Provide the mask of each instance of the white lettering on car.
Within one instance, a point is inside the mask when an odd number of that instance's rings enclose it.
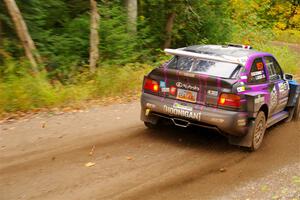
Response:
[[[218,91],[212,90],[208,90],[207,93],[209,95],[214,96],[218,96]]]
[[[161,91],[165,93],[169,93],[170,92],[170,88],[164,87],[166,88],[161,88]]]
[[[174,108],[170,107],[166,105],[163,106],[164,112],[168,113],[166,114],[174,115],[184,117],[200,121],[201,119],[201,114],[200,112],[198,113],[185,110]]]
[[[178,88],[183,88],[189,90],[200,91],[200,88],[196,86],[191,86],[193,85],[183,83],[181,82],[177,82],[176,85]]]

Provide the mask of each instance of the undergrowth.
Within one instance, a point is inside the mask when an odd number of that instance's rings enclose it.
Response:
[[[111,96],[119,96],[126,95],[141,89],[143,75],[151,70],[152,66],[139,64],[138,63],[120,67],[118,66],[109,66],[101,67],[94,76],[90,76],[88,72],[79,74],[73,78],[73,83],[63,84],[57,81],[50,83],[50,82],[44,73],[36,77],[28,73],[15,73],[5,76],[5,78],[0,79],[0,115],[9,112],[26,111],[38,108],[50,108],[70,105],[87,100]],[[8,62],[9,67],[16,67],[16,62]]]

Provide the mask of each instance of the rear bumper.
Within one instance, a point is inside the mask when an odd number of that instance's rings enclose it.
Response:
[[[247,133],[248,115],[246,112],[241,112],[231,111],[210,107],[184,102],[178,100],[174,100],[161,97],[149,94],[143,93],[141,99],[141,120],[148,122],[156,123],[159,118],[166,118],[171,120],[177,125],[185,127],[189,125],[194,125],[201,126],[218,130],[223,133],[229,135],[238,136],[242,136]],[[180,104],[180,108],[178,108],[178,104]]]

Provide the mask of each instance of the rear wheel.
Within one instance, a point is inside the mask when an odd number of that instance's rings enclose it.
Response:
[[[295,121],[299,121],[300,119],[300,96],[299,96],[296,103],[294,113],[293,118]]]
[[[264,112],[260,111],[257,116],[253,123],[252,124],[253,127],[249,127],[249,131],[251,132],[247,134],[251,134],[252,138],[252,143],[249,150],[254,151],[256,150],[261,146],[266,129],[266,118]]]

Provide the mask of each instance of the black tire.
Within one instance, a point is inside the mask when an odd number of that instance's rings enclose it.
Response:
[[[260,111],[257,116],[253,124],[252,122],[252,127],[249,127],[249,131],[251,131],[247,134],[251,134],[252,143],[249,150],[254,151],[256,150],[261,146],[266,129],[266,117],[264,112],[262,111]]]
[[[295,121],[299,121],[300,119],[300,96],[299,96],[296,103],[294,110],[293,119]]]
[[[159,125],[148,122],[144,122],[144,124],[147,128],[152,129],[156,129],[158,126]]]

